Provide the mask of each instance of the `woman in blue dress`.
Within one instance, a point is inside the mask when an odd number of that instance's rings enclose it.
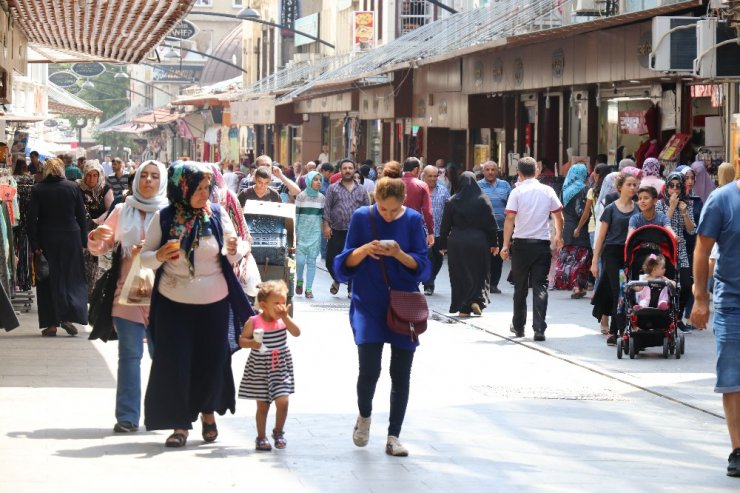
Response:
[[[356,210],[351,218],[344,250],[335,260],[334,267],[338,282],[353,281],[350,310],[350,320],[359,357],[359,369],[357,392],[359,413],[353,435],[354,444],[363,448],[368,442],[374,393],[381,370],[382,351],[386,342],[391,345],[390,373],[392,382],[388,434],[385,453],[395,456],[408,456],[408,451],[398,440],[408,401],[411,367],[418,342],[390,330],[386,323],[389,295],[381,267],[381,258],[387,272],[389,284],[393,289],[403,291],[418,291],[418,285],[431,275],[431,264],[427,256],[426,236],[422,216],[414,210],[404,206],[405,186],[401,179],[384,177],[377,182],[375,192],[375,205]]]

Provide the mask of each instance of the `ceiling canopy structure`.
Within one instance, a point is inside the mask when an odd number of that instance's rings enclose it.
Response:
[[[38,46],[37,52],[44,53],[44,48],[64,53],[79,53],[87,56],[88,60],[117,61],[128,63],[138,63],[161,42],[170,30],[187,14],[195,0],[2,0],[8,7],[12,21],[26,36],[31,47]]]

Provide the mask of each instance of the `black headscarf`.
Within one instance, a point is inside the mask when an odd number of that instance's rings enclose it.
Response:
[[[467,170],[458,177],[458,187],[457,191],[450,200],[457,211],[465,216],[471,218],[483,214],[490,214],[492,210],[492,206],[489,198],[481,189],[477,182],[473,173]]]
[[[671,182],[675,180],[679,182],[679,200],[686,201],[686,196],[684,184],[684,175],[680,172],[673,171],[675,172],[670,173],[666,179],[665,186],[664,202],[669,203],[670,199],[670,194],[668,191],[668,187]]]

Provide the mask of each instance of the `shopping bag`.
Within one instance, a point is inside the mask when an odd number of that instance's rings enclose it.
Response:
[[[148,306],[150,305],[155,276],[154,271],[151,269],[142,267],[138,251],[134,251],[133,256],[132,265],[124,284],[119,299],[119,304],[131,306]]]
[[[256,297],[258,291],[257,287],[261,282],[261,276],[256,262],[254,258],[251,254],[247,254],[240,262],[237,276],[244,291],[249,297]]]

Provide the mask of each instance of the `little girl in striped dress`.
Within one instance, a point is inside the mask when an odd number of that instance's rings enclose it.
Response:
[[[274,401],[277,408],[275,426],[271,434],[277,449],[284,449],[287,445],[283,429],[287,418],[289,395],[294,393],[294,378],[292,358],[287,343],[287,332],[296,337],[300,335],[300,329],[288,314],[290,307],[287,303],[288,288],[283,280],[262,282],[258,287],[257,302],[261,310],[260,314],[252,317],[245,323],[239,342],[241,347],[251,349],[240,385],[239,398],[254,399],[257,403],[256,424],[257,430],[256,451],[271,451],[272,447],[266,435],[266,422],[270,404]],[[264,332],[261,341],[259,332]]]

